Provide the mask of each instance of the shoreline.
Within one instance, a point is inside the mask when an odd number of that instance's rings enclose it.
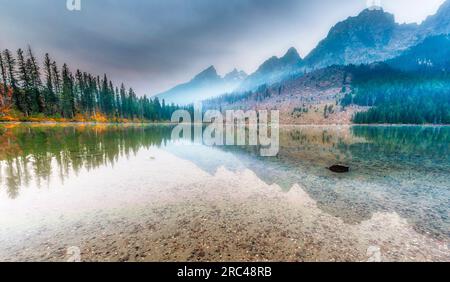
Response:
[[[28,124],[51,125],[176,125],[179,123],[168,122],[170,121],[164,122],[99,122],[91,121],[93,122],[71,121],[8,121],[0,121],[0,125],[5,124]],[[345,127],[368,126],[379,127],[450,127],[450,124],[357,124],[353,123],[347,124],[338,124],[334,123],[326,124],[321,123],[319,124],[295,124],[287,123],[285,124],[281,123],[280,126],[285,127],[293,127],[297,126],[312,127],[325,127],[329,126],[338,127],[340,126]]]
[[[23,122],[21,121],[0,121],[0,125],[3,124],[12,124],[39,125],[173,125],[176,123],[166,122],[112,122],[83,122],[69,121],[65,122],[49,121],[42,121],[38,122],[28,121]]]

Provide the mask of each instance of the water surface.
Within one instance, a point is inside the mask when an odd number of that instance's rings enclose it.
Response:
[[[97,208],[126,208],[144,197],[147,191],[157,189],[164,195],[164,187],[155,187],[154,183],[170,183],[173,175],[146,173],[145,167],[154,168],[160,166],[177,168],[177,161],[168,162],[154,156],[162,152],[191,163],[207,174],[213,175],[221,168],[237,173],[250,170],[262,181],[269,185],[276,184],[280,194],[285,194],[298,185],[314,200],[321,211],[346,223],[355,225],[371,219],[377,213],[395,213],[405,220],[419,233],[431,238],[445,242],[450,239],[450,127],[379,126],[329,127],[302,126],[281,128],[279,156],[270,158],[260,157],[258,147],[210,147],[199,144],[193,144],[192,140],[170,140],[172,126],[66,125],[17,125],[5,124],[0,126],[0,208],[2,228],[11,235],[22,230],[37,228],[43,220],[66,213],[75,214]],[[325,169],[336,162],[351,166],[351,173],[339,175]],[[105,179],[118,185],[105,187]],[[0,236],[0,240],[10,237],[4,231]],[[239,189],[246,190],[244,183]]]

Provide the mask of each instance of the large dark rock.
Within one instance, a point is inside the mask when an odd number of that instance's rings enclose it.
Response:
[[[329,170],[336,173],[347,173],[351,170],[350,169],[348,166],[340,165],[334,165],[330,167],[329,166]]]

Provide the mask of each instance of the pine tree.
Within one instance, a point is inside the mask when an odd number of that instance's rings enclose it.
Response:
[[[4,86],[5,87],[7,86],[7,82],[6,67],[4,63],[2,54],[0,51],[0,63],[1,79],[2,79],[1,82]]]
[[[9,50],[7,48],[4,52],[4,57],[7,75],[9,84],[8,85],[13,91],[13,101],[16,108],[20,111],[24,112],[24,110],[21,105],[20,100],[20,94],[19,90],[15,76],[16,70],[16,61]]]
[[[127,92],[123,82],[118,89],[104,74],[103,79],[80,70],[76,71],[75,76],[71,73],[68,65],[64,64],[60,73],[56,62],[51,60],[49,54],[45,54],[43,65],[43,73],[44,85],[42,81],[39,65],[29,46],[26,57],[22,49],[17,50],[17,59],[6,49],[0,56],[0,84],[11,90],[12,101],[15,108],[28,116],[35,114],[53,115],[58,114],[70,119],[79,114],[90,116],[96,115],[99,111],[110,118],[122,118],[148,120],[169,120],[171,113],[179,108],[173,105],[168,106],[163,99],[161,104],[158,98],[152,100],[146,96],[138,97],[131,87]],[[0,97],[3,106],[4,97]]]
[[[53,60],[52,67],[53,82],[54,88],[54,92],[59,100],[61,94],[62,88],[62,84],[61,75],[58,68],[57,63],[54,61]]]
[[[70,71],[66,63],[63,65],[62,74],[62,93],[61,97],[62,101],[62,108],[61,108],[63,116],[67,118],[73,118],[74,116],[73,107],[74,109],[73,100],[73,85]]]
[[[95,90],[96,86],[95,85],[95,81],[91,75],[85,73],[86,78],[88,82],[87,96],[86,101],[87,99],[88,114],[91,115],[94,113],[95,113],[96,102],[95,97]]]
[[[115,115],[115,96],[113,83],[110,80],[109,83],[107,94],[107,108],[108,108],[106,113],[111,117],[114,117]]]
[[[31,94],[32,96],[31,86],[31,82],[29,70],[29,62],[27,63],[22,49],[18,49],[17,53],[18,67],[18,83],[21,89],[19,92],[19,104],[22,110],[27,117],[31,114],[32,103]]]
[[[45,112],[49,115],[53,115],[57,113],[58,109],[57,104],[58,106],[58,100],[55,91],[54,80],[54,76],[52,68],[53,67],[48,52],[45,56],[44,63],[44,71],[46,82],[45,87],[44,94],[46,105],[46,110]]]
[[[82,73],[78,68],[75,75],[74,99],[75,101],[75,107],[79,112],[83,112],[83,113],[87,112],[87,105],[86,96],[85,94],[86,88],[83,74]]]
[[[120,111],[121,113],[121,105],[119,89],[116,86],[115,91],[115,116],[118,118],[122,117],[121,116]]]
[[[120,113],[122,118],[128,118],[128,116],[124,113],[128,112],[128,109],[126,95],[126,90],[124,85],[122,82],[120,89],[120,96],[121,102]]]
[[[130,88],[129,91],[128,105],[129,107],[129,117],[133,119],[134,118],[136,117],[137,112],[135,103],[136,99],[136,96],[132,88]]]
[[[40,70],[38,63],[30,47],[28,47],[28,52],[29,68],[31,84],[31,94],[34,101],[32,103],[34,106],[34,110],[41,113],[45,112],[45,97],[41,91],[42,87],[42,83],[41,79]]]

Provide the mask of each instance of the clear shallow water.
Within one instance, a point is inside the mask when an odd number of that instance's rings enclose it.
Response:
[[[448,240],[450,236],[450,127],[368,127],[364,126],[348,127],[318,127],[310,126],[281,128],[280,152],[277,157],[263,158],[259,156],[259,147],[209,147],[201,145],[192,145],[190,141],[174,142],[170,140],[171,126],[112,126],[72,125],[68,126],[20,125],[0,125],[0,208],[16,209],[16,214],[32,214],[36,207],[46,206],[48,215],[61,206],[70,205],[71,199],[78,198],[87,203],[84,207],[100,204],[97,199],[103,197],[102,179],[110,177],[116,180],[135,178],[149,185],[139,189],[152,189],[152,178],[135,169],[136,165],[157,166],[161,164],[148,153],[150,149],[157,148],[193,163],[204,171],[213,174],[222,166],[234,172],[249,169],[267,184],[277,183],[282,188],[281,193],[288,191],[296,184],[300,184],[324,212],[355,224],[371,218],[376,212],[395,212],[407,220],[419,232],[439,239]],[[325,168],[336,163],[344,163],[351,167],[350,174],[338,175],[331,172]],[[124,191],[108,191],[108,199],[124,196],[128,183],[123,183]],[[88,190],[80,188],[90,183],[93,188]],[[7,222],[14,223],[15,218],[9,218]]]

